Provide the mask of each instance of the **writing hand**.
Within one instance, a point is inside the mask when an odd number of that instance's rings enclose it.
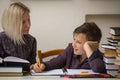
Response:
[[[97,50],[99,46],[98,42],[96,41],[87,41],[86,43],[85,41],[84,48],[84,49],[88,57],[89,58],[93,52]]]
[[[38,65],[38,63],[35,63],[33,69],[34,71],[40,73],[38,72],[43,72],[45,68],[45,65],[43,64]]]

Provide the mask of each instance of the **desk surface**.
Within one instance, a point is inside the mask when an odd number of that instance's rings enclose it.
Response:
[[[36,76],[26,75],[28,76],[15,77],[0,77],[0,80],[55,80],[53,79],[57,80],[55,79],[59,80],[63,80],[64,79],[58,76]],[[105,80],[106,80],[106,78],[82,78],[82,80],[102,80],[100,79]],[[107,80],[118,80],[120,79],[114,78],[107,78]],[[69,80],[74,80],[75,79],[76,80],[80,80],[80,78],[75,78],[73,79],[72,77],[72,79],[70,78],[66,80],[68,80],[71,79]]]

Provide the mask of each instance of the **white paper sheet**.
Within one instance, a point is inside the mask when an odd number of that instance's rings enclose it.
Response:
[[[44,75],[65,75],[65,73],[63,73],[62,69],[55,69],[53,70],[45,71],[41,73],[38,73],[34,72],[34,70],[31,71],[31,75],[37,75],[35,76]],[[89,74],[99,74],[92,71],[93,70],[80,69],[67,69],[67,75],[71,75],[80,74],[83,72],[87,72]]]

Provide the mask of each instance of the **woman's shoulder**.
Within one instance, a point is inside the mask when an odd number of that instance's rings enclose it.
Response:
[[[37,41],[36,38],[29,34],[25,35],[24,36],[25,43],[26,41],[29,42],[36,42]]]
[[[26,38],[35,39],[35,37],[29,34],[23,36]]]
[[[5,32],[0,32],[0,37],[1,39],[6,37],[6,36]]]
[[[5,32],[0,32],[0,45],[2,41],[5,41],[7,36],[6,36]]]

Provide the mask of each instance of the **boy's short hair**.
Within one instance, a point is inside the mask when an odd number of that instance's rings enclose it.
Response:
[[[85,22],[85,23],[78,27],[74,30],[73,35],[74,37],[74,34],[80,34],[81,33],[86,35],[88,40],[91,41],[96,41],[100,42],[102,35],[100,28],[93,22]]]

